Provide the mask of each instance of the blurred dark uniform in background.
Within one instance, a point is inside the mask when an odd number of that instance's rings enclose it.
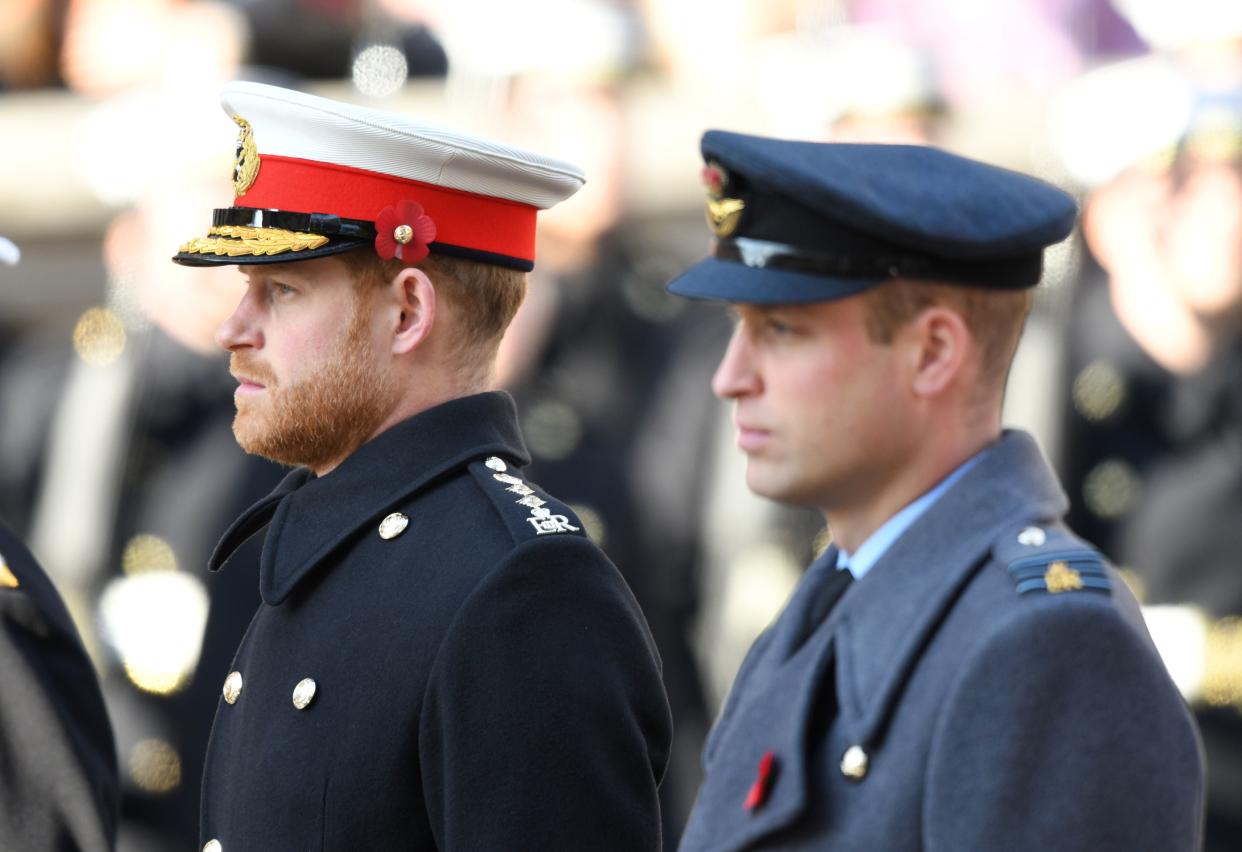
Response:
[[[555,308],[541,339],[523,339],[534,358],[506,384],[517,400],[524,435],[533,459],[529,476],[570,504],[592,537],[618,566],[644,612],[661,655],[675,731],[673,759],[662,792],[667,843],[674,845],[700,779],[699,755],[710,716],[690,638],[699,603],[699,566],[713,439],[720,411],[708,388],[713,356],[728,334],[724,312],[699,304],[688,309],[664,292],[664,284],[686,261],[666,239],[662,245],[653,223],[645,239],[643,228],[615,227],[598,240],[590,265],[565,275],[534,277],[532,288],[555,288]]]
[[[26,548],[8,528],[0,524],[0,849],[58,852],[108,850],[114,847],[117,825],[119,790],[113,737],[96,676],[62,600]]]
[[[87,490],[98,479],[109,498],[96,506],[95,518],[74,515],[74,528],[95,530],[89,545],[99,549],[93,560],[57,579],[80,623],[92,626],[84,635],[103,669],[103,690],[115,724],[122,775],[122,848],[163,850],[192,844],[196,837],[201,767],[220,683],[258,600],[253,576],[240,572],[208,575],[205,568],[217,536],[239,512],[270,490],[282,475],[279,466],[240,451],[231,434],[233,384],[221,357],[206,357],[183,347],[156,328],[125,338],[132,361],[99,368],[48,342],[19,344],[0,368],[0,403],[6,411],[23,404],[25,428],[17,435],[6,435],[0,496],[27,535],[37,526],[53,531],[67,520],[43,497],[51,487],[49,474],[94,432],[116,437],[66,484]],[[87,386],[110,369],[125,369],[133,386],[120,407],[110,411],[84,411],[78,406],[89,401],[66,388],[71,375]],[[158,657],[161,644],[193,647],[193,638],[183,634],[201,629],[201,653],[162,664]],[[130,640],[115,633],[148,624]],[[35,412],[29,402],[41,399],[44,410]],[[31,384],[43,389],[27,397]],[[181,584],[160,587],[172,577]]]
[[[6,524],[0,522],[0,849],[92,852],[112,849],[116,838],[120,795],[113,733],[94,669],[59,593],[21,540]],[[15,265],[21,254],[12,242],[0,237],[0,264]],[[10,344],[9,334],[3,334],[0,341]]]
[[[1065,340],[1065,384],[1069,400],[1061,424],[1059,468],[1072,502],[1069,525],[1127,570],[1158,646],[1183,694],[1191,703],[1204,740],[1208,774],[1205,849],[1242,849],[1242,555],[1242,274],[1242,90],[1227,99],[1202,103],[1176,153],[1136,165],[1095,191],[1083,223],[1088,246],[1102,267],[1090,264],[1073,294]]]

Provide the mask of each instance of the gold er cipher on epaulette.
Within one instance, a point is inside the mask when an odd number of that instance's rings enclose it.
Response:
[[[246,226],[226,226],[212,226],[208,231],[209,237],[192,239],[181,247],[181,252],[188,254],[213,254],[219,256],[268,256],[290,251],[301,251],[318,248],[329,242],[328,236],[270,228],[257,228]]]
[[[580,529],[570,524],[567,516],[553,513],[544,506],[546,502],[534,494],[533,490],[520,479],[506,473],[494,473],[492,477],[508,486],[507,491],[520,495],[516,503],[531,509],[531,517],[526,519],[535,529],[538,535],[554,533],[574,532]]]

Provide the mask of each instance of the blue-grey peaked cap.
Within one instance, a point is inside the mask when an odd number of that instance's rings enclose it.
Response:
[[[1070,195],[1036,178],[925,146],[825,143],[780,140],[714,130],[703,135],[704,178],[708,188],[708,220],[718,238],[713,254],[670,283],[670,292],[689,297],[757,303],[789,303],[823,301],[852,295],[890,278],[911,278],[999,289],[1030,288],[1039,282],[1044,248],[1065,238],[1073,228],[1078,208]]]

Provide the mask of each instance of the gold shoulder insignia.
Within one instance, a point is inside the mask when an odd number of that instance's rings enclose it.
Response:
[[[1107,593],[1111,592],[1111,582],[1103,559],[1098,553],[1079,547],[1035,554],[1009,563],[1008,570],[1020,595],[1035,592],[1057,595],[1067,592],[1088,590]]]
[[[1071,567],[1063,560],[1058,560],[1051,563],[1044,575],[1044,579],[1048,592],[1054,594],[1083,588],[1082,578],[1079,572]]]
[[[11,588],[17,588],[20,584],[17,578],[4,559],[0,554],[0,587]]]

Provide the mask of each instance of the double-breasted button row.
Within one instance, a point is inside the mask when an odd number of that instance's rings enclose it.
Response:
[[[299,710],[305,710],[313,701],[317,692],[317,684],[313,678],[304,678],[293,688],[292,701],[294,707]],[[239,671],[232,671],[226,678],[222,689],[224,700],[230,705],[235,704],[241,695],[243,687],[243,677]],[[214,850],[208,850],[204,846],[204,852],[218,852],[218,848]]]

